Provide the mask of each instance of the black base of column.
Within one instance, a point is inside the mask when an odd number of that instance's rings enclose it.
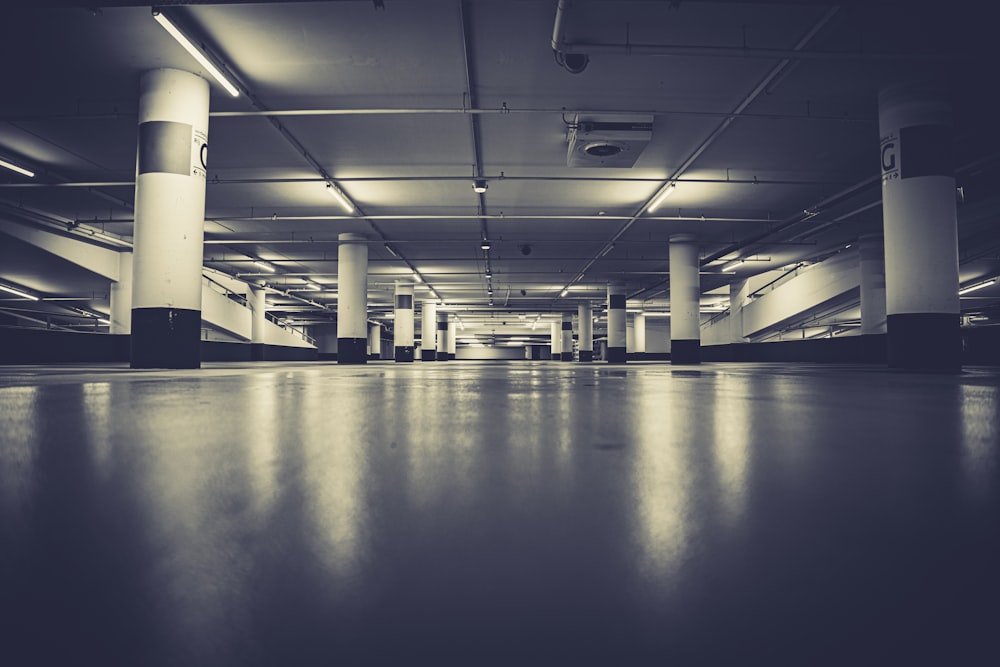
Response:
[[[631,352],[627,354],[628,360],[633,361],[643,361],[646,357],[646,353],[642,352]]]
[[[396,346],[394,349],[394,360],[397,362],[414,362],[415,351],[413,346]]]
[[[259,343],[251,343],[251,361],[262,361],[266,360],[266,345]]]
[[[132,309],[132,322],[130,358],[130,368],[200,368],[200,346],[201,312],[196,310],[163,307]]]
[[[700,364],[701,360],[700,347],[700,340],[671,340],[671,364]]]
[[[579,362],[593,362],[593,352],[588,350],[588,351],[581,350],[579,353]]]
[[[381,355],[379,354],[373,353],[368,355],[368,360],[376,361],[381,359]]]
[[[607,347],[607,363],[626,363],[627,352],[625,347]]]
[[[560,360],[563,361],[572,361],[573,359],[573,353],[571,352],[561,352],[560,355]]]
[[[337,342],[338,347],[337,358],[337,364],[365,364],[367,361],[367,338],[338,338]]]
[[[436,350],[431,350],[421,349],[421,361],[436,361]]]
[[[899,314],[887,316],[888,364],[890,368],[905,370],[930,372],[956,373],[961,371],[961,323],[959,314],[937,313],[927,314]]]
[[[454,358],[450,353],[444,352],[437,352],[437,361],[446,361],[450,360]]]

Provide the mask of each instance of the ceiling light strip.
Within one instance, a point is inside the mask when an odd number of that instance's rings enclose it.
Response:
[[[238,97],[240,93],[238,88],[230,81],[213,61],[207,51],[197,45],[172,21],[164,14],[162,9],[153,6],[152,11],[153,18],[191,55],[227,90],[231,96]]]
[[[960,289],[958,293],[961,296],[980,289],[994,285],[998,280],[997,278],[993,278],[988,280],[965,287]]]
[[[15,295],[19,297],[33,301],[40,301],[40,298],[27,292],[20,289],[5,285],[0,284],[0,290],[2,290]]]
[[[0,166],[1,166],[7,169],[31,178],[35,176],[34,172],[20,166],[4,159],[0,159]]]

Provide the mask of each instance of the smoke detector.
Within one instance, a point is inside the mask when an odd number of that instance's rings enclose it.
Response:
[[[606,115],[598,117],[578,116],[568,131],[567,166],[572,167],[627,168],[633,166],[643,150],[652,138],[653,117],[649,115]]]

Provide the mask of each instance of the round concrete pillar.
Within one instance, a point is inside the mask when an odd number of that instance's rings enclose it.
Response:
[[[670,283],[669,290],[671,321],[671,363],[676,364],[700,364],[700,286],[698,256],[698,245],[695,236],[690,234],[679,234],[669,237],[669,265]]]
[[[579,350],[579,361],[585,363],[593,362],[593,318],[592,309],[589,304],[582,304],[578,306],[579,336],[578,344]]]
[[[625,286],[621,284],[608,284],[607,361],[611,363],[625,363],[627,354],[626,337],[626,299]]]
[[[951,111],[942,90],[931,84],[906,83],[883,88],[878,95],[881,144],[883,223],[885,249],[886,321],[889,367],[910,370],[956,372],[961,370],[961,349],[956,198],[953,159]]]
[[[339,243],[338,252],[337,340],[338,349],[337,358],[338,364],[364,364],[367,360],[368,334],[367,309],[367,274],[368,252],[366,238],[362,235],[350,233],[343,233],[338,236]]]
[[[209,85],[202,77],[177,69],[159,69],[145,72],[140,79],[133,257],[133,284],[131,326],[131,368],[200,368],[201,301],[206,171],[208,138]]]
[[[436,302],[429,300],[425,300],[422,305],[422,318],[421,361],[435,361],[437,358],[436,346],[437,334],[437,306]]]
[[[413,284],[407,281],[395,281],[394,337],[394,358],[396,362],[414,362],[414,309],[413,298],[414,288]]]
[[[560,361],[573,361],[573,336],[572,313],[563,313],[561,325],[561,346]]]
[[[118,280],[111,283],[109,292],[110,310],[110,322],[109,333],[126,335],[131,333],[131,318],[133,294],[133,253],[127,251],[118,253]]]
[[[448,333],[449,317],[448,313],[439,311],[437,314],[437,339],[436,356],[438,361],[444,361],[449,359],[448,352]]]

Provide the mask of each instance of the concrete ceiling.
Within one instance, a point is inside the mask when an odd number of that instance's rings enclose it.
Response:
[[[557,0],[361,0],[334,2],[172,3],[164,10],[226,63],[249,93],[234,99],[213,81],[204,265],[251,282],[261,279],[295,296],[309,278],[326,289],[304,295],[326,310],[274,293],[270,305],[303,321],[329,320],[336,310],[337,234],[356,231],[370,238],[369,295],[373,318],[389,311],[394,280],[420,275],[416,297],[442,299],[470,325],[494,312],[558,313],[586,300],[599,307],[609,281],[626,283],[631,305],[655,309],[667,306],[668,236],[692,232],[700,238],[706,304],[736,278],[826,254],[881,228],[876,91],[885,83],[928,74],[948,81],[955,113],[963,281],[1000,272],[997,177],[1000,149],[992,109],[994,53],[985,3],[951,3],[926,10],[904,2],[867,2],[830,6],[813,2],[736,3],[569,0],[556,26]],[[0,26],[0,156],[32,167],[39,175],[30,180],[4,170],[0,177],[0,216],[27,224],[90,227],[128,242],[131,237],[138,77],[150,68],[171,67],[202,73],[200,67],[152,18],[150,7],[112,1],[99,8],[66,2],[5,9]],[[631,168],[567,167],[567,133],[575,119],[616,118],[652,119],[652,137]],[[0,277],[56,297],[79,293],[78,270],[42,259],[0,266]],[[556,61],[554,38],[568,51],[589,51],[589,65],[573,74]],[[327,196],[322,168],[359,207],[349,216]],[[646,206],[671,178],[678,186],[654,214]],[[739,257],[752,259],[733,274],[721,272],[723,263]],[[260,275],[253,259],[270,261],[279,272]],[[481,196],[472,191],[473,176],[485,178],[490,186]],[[976,299],[1000,299],[999,287],[977,293]],[[263,110],[300,113],[268,117]]]

